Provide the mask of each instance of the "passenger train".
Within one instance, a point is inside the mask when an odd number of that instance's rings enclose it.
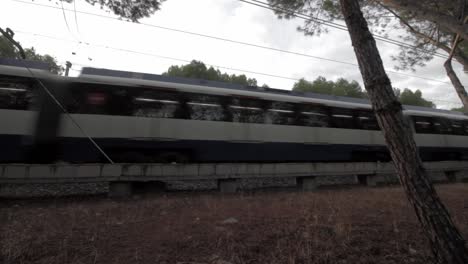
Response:
[[[0,59],[0,163],[35,163],[60,161],[73,163],[106,162],[105,156],[92,144],[91,139],[115,162],[282,162],[386,161],[390,159],[384,140],[368,100],[307,93],[301,93],[269,88],[253,87],[217,82],[140,73],[91,68],[84,68],[78,77],[57,76],[47,72],[47,65],[32,62]],[[468,117],[458,112],[411,106],[404,106],[404,115],[414,134],[422,159],[427,161],[444,160],[459,160],[468,158]],[[54,94],[55,102],[49,94]]]

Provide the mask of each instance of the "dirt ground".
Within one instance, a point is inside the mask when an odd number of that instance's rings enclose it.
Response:
[[[240,263],[426,263],[431,259],[427,244],[415,216],[400,187],[370,188],[360,187],[349,189],[320,190],[315,192],[283,191],[267,191],[226,195],[214,192],[174,193],[145,195],[123,200],[111,200],[104,197],[84,197],[30,200],[4,200],[0,205],[0,237],[1,241],[0,263],[192,263],[214,263],[219,264]],[[438,185],[437,189],[465,238],[468,238],[468,183]]]

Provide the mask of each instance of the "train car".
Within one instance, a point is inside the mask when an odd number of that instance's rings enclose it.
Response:
[[[4,100],[10,102],[0,104],[0,142],[3,150],[0,154],[0,162],[33,162],[48,151],[55,153],[54,159],[73,163],[106,161],[90,138],[116,162],[295,162],[318,161],[324,162],[343,161],[386,161],[390,159],[384,140],[368,100],[307,93],[299,93],[282,90],[149,74],[90,68],[84,68],[78,78],[54,76],[36,69],[34,78],[29,70],[19,64],[0,65],[0,81],[8,93],[16,92],[28,100]],[[468,159],[468,117],[461,113],[422,107],[404,106],[404,115],[414,134],[422,159],[427,161]],[[43,92],[44,86],[56,94],[63,109],[57,106],[57,102],[49,99],[48,107],[40,103],[51,95]],[[41,148],[34,148],[38,141]],[[36,95],[42,91],[42,97]]]

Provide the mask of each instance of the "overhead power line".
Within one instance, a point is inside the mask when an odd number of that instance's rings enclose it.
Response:
[[[171,31],[203,37],[212,39],[244,45],[259,48],[295,55],[328,61],[352,66],[359,67],[359,65],[355,63],[341,61],[339,60],[321,57],[303,53],[279,49],[261,45],[257,44],[240,41],[208,35],[189,31],[165,27],[147,23],[137,23],[135,24],[140,25],[166,30]],[[411,74],[403,73],[391,70],[385,70],[389,73],[401,75],[403,76],[417,78],[432,81],[448,84],[452,84],[449,82],[443,81],[435,79]],[[118,18],[110,16],[103,15],[81,11],[68,9],[63,9],[70,12],[79,13],[92,16],[115,20],[122,22],[122,20]],[[55,9],[60,9],[60,8],[53,6],[43,4],[28,2],[23,1],[25,0],[9,0],[16,2],[44,7]],[[339,26],[343,27],[344,26],[334,23],[337,27]],[[136,23],[131,21],[123,21],[130,23]],[[244,0],[240,0],[238,1],[247,2]],[[264,3],[260,1],[256,2]],[[347,31],[347,28],[343,29]],[[269,9],[269,7],[264,7]]]
[[[245,45],[277,51],[306,57],[338,63],[356,67],[358,68],[359,66],[358,64],[347,62],[331,59],[319,57],[307,54],[289,51],[282,50],[274,48],[248,43],[220,38],[206,35],[206,37],[218,39]],[[404,73],[390,70],[385,70],[389,73],[409,77],[421,79],[436,82],[447,84],[452,84],[449,82],[440,80],[426,77],[417,75]],[[58,38],[51,36],[22,31],[16,31],[19,33],[31,34],[34,35],[53,39],[69,41],[69,40]],[[109,46],[100,45],[85,43],[85,44],[93,46],[104,47],[104,48]],[[135,53],[142,53],[138,51],[128,50],[127,51]],[[191,32],[186,33],[193,34],[203,36],[203,35]],[[272,76],[268,74],[256,73],[261,75]],[[153,25],[155,27],[161,28],[165,29],[166,28]],[[286,77],[286,79],[297,80],[292,78]],[[179,30],[175,30],[181,32],[186,32]],[[75,42],[81,44],[84,42]],[[227,68],[221,66],[218,68]],[[21,1],[19,0],[10,0],[13,1]],[[111,48],[114,49],[120,49],[118,48]],[[179,60],[182,61],[187,61],[185,60]],[[153,54],[149,56],[154,56]],[[157,55],[163,57],[165,56]],[[248,70],[244,72],[249,72]]]
[[[72,37],[78,40],[79,40],[73,33],[70,28],[66,14],[65,9],[63,5],[63,0],[58,0],[60,1],[61,9],[64,21],[67,29],[70,35],[72,35]],[[68,9],[67,10],[68,12]]]
[[[99,44],[88,43],[84,43],[68,39],[59,38],[47,35],[28,32],[24,31],[16,30],[16,34],[25,34],[37,36],[47,38],[75,43],[84,44],[95,47],[100,48],[107,49],[129,53],[160,58],[169,60],[178,61],[186,63],[189,63],[193,60],[176,58],[147,52],[133,50],[115,47]],[[277,75],[273,74],[241,69],[230,67],[213,64],[205,63],[206,65],[222,69],[254,74],[289,80],[297,81],[301,79],[284,76]]]
[[[70,34],[72,34],[70,29],[66,15],[63,4],[64,3],[60,0],[62,12],[64,21],[65,21],[65,24]]]
[[[170,31],[193,35],[227,42],[259,48],[300,56],[333,62],[356,67],[359,67],[359,65],[355,63],[347,62],[334,59],[326,58],[303,53],[286,50],[279,49],[261,45],[257,44],[240,41],[208,35],[189,31],[183,30],[160,26],[152,24],[144,23],[136,23],[138,25],[146,26]],[[448,84],[452,83],[435,79],[411,74],[403,73],[391,70],[386,70],[388,73],[427,80],[437,82]],[[115,20],[122,22],[122,21],[121,19],[115,17],[103,15],[81,11],[76,10],[64,9],[66,11],[79,13],[92,16]],[[55,9],[60,9],[57,7],[43,4],[28,2],[23,1],[25,0],[9,0],[16,2],[44,7]],[[134,23],[136,22],[128,21],[123,21],[123,22]],[[343,26],[338,24],[334,23],[338,26]],[[347,28],[343,29],[347,31]],[[239,0],[244,2],[244,0]]]
[[[293,51],[283,50],[266,46],[245,42],[208,35],[177,29],[159,26],[157,25],[143,23],[143,24],[138,23],[137,25],[142,25],[167,30],[213,39],[244,45],[276,51],[296,55],[343,64],[359,67],[357,64],[353,63],[336,60]],[[257,74],[272,77],[280,78],[297,81],[298,79],[282,76],[272,74],[264,73],[221,66],[211,65],[215,67],[242,72]],[[189,62],[189,60],[180,59],[137,51],[125,49],[109,47],[111,49],[119,50],[142,55],[155,56],[162,58],[185,62]],[[386,71],[389,73],[431,81],[449,84],[452,83],[444,81],[426,77],[410,74],[389,70]],[[62,9],[68,11],[78,13],[121,21],[119,18],[80,11],[77,11],[75,7],[74,10]],[[26,2],[21,0],[9,0],[12,1],[44,7],[56,9],[61,9],[57,7],[35,3]],[[61,40],[65,40],[54,37],[43,35],[40,36]],[[94,46],[98,46],[105,49],[108,46],[100,45],[93,45]],[[41,34],[28,33],[37,36]],[[78,44],[82,44],[83,42],[79,40]],[[260,2],[262,1],[250,0],[253,1]],[[334,23],[338,26],[343,26],[338,24]]]
[[[78,33],[79,33],[78,18],[77,19],[76,6],[76,1],[73,1],[74,15],[76,28]]]
[[[239,0],[240,1],[252,5],[260,7],[274,11],[285,12],[297,18],[305,20],[310,20],[314,21],[319,24],[323,24],[323,25],[344,31],[348,32],[348,29],[346,25],[343,25],[315,17],[292,10],[287,9],[279,7],[273,7],[266,3],[261,1],[255,0]],[[375,39],[384,42],[402,47],[418,49],[425,53],[433,53],[434,56],[444,59],[448,59],[448,55],[435,52],[431,52],[423,48],[416,46],[397,40],[375,34],[372,34]]]
[[[130,21],[124,21],[120,19],[115,17],[98,14],[76,10],[65,9],[64,10],[77,13],[109,19],[115,20],[121,22],[133,23],[144,26],[156,28],[164,30],[176,32],[207,38],[243,45],[259,48],[280,52],[287,53],[300,56],[312,58],[334,62],[348,65],[357,66],[357,64],[349,62],[346,62],[328,58],[298,52],[280,49],[257,44],[241,41],[219,37],[205,34],[188,31],[184,30],[161,26],[147,23],[137,23]],[[50,8],[55,9],[60,9],[57,7],[38,3],[28,2],[21,0],[9,0],[12,1],[27,4]]]
[[[150,24],[146,23],[138,23],[138,24],[151,27],[155,27],[161,29],[173,31],[205,37],[236,43],[274,50],[282,52],[289,52],[296,55],[306,56],[315,58],[319,58],[327,60],[334,61],[333,59],[323,58],[316,56],[306,54],[267,47],[250,43],[223,38],[208,35],[204,34],[187,31]],[[346,26],[312,17],[302,14],[295,13],[297,16],[303,19],[309,20],[314,19],[328,26],[336,28],[341,30],[348,31]],[[420,49],[426,52],[427,51],[419,47],[415,46],[399,41],[380,36],[374,34],[374,36],[377,40],[381,40],[396,45]],[[123,21],[119,18],[80,11],[79,13],[111,19]],[[263,5],[247,2],[249,1],[240,0],[240,1],[251,4],[263,7],[272,10],[276,10],[268,6],[267,4],[260,1],[251,0],[255,2],[262,3]],[[436,56],[443,58],[448,58],[447,55],[437,53]],[[13,1],[29,4],[33,4],[22,0],[10,0]],[[45,7],[55,8],[57,7],[41,4],[36,4]],[[124,21],[124,22],[136,23],[132,21]],[[72,11],[74,11],[76,15],[76,9]],[[66,9],[68,11],[72,10]]]

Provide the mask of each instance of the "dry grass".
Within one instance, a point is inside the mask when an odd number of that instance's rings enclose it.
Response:
[[[0,206],[1,228],[0,263],[215,263],[221,259],[234,263],[427,263],[430,259],[430,253],[418,223],[400,188],[371,188],[360,188],[345,190],[324,190],[316,192],[259,192],[252,194],[222,195],[215,193],[177,193],[135,198],[123,201],[114,201],[100,197],[92,199],[63,198],[59,200],[25,201],[7,201]],[[438,185],[438,191],[449,208],[456,223],[468,239],[468,184]],[[237,219],[237,223],[223,225],[222,221],[231,217]]]

